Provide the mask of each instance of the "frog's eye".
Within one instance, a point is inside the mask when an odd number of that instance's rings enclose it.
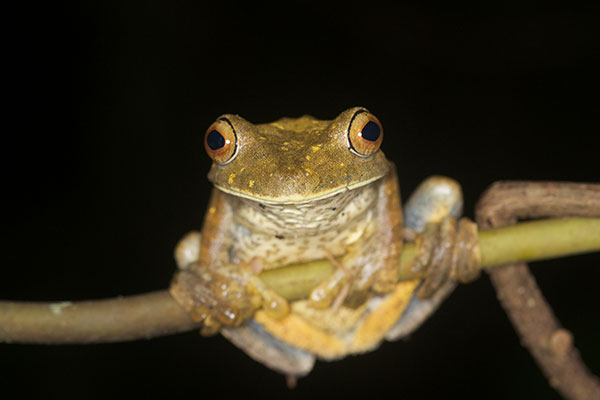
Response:
[[[210,158],[220,165],[224,165],[232,161],[237,153],[237,136],[234,128],[231,122],[226,118],[221,118],[211,125],[206,132],[204,143],[206,151]]]
[[[366,110],[363,109],[356,112],[351,119],[348,130],[348,139],[350,150],[359,156],[364,157],[370,156],[378,150],[381,144],[383,137],[383,130],[381,124],[377,118]]]

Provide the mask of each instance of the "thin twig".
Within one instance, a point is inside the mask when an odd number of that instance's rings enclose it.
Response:
[[[189,316],[172,298],[166,290],[141,295],[91,301],[47,303],[41,302],[0,302],[0,342],[52,344],[85,343],[115,342],[155,337],[187,331],[198,328],[199,324],[193,322]]]
[[[538,287],[526,264],[520,263],[490,270],[491,279],[496,289],[500,301],[522,339],[522,343],[527,347],[548,379],[549,383],[567,399],[580,400],[600,399],[600,381],[586,367],[573,344],[573,338],[570,332],[562,327]],[[483,195],[477,207],[477,220],[481,229],[504,226],[516,223],[517,218],[530,218],[554,216],[582,216],[589,217],[600,216],[600,185],[544,182],[498,182],[491,186]]]
[[[165,290],[142,295],[112,299],[80,302],[40,303],[0,301],[0,342],[37,343],[92,343],[121,341],[155,337],[189,330],[199,327]],[[509,230],[501,229],[482,232],[480,236],[480,247],[484,266],[488,263],[506,262],[543,257],[545,250],[547,255],[556,256],[600,250],[600,219],[561,219],[518,224]],[[312,288],[332,273],[331,263],[326,260],[267,271],[260,275],[264,282],[289,300],[306,297]],[[411,274],[409,266],[416,252],[413,245],[408,244],[401,255],[400,270],[404,279],[416,278]],[[560,254],[555,251],[564,242],[574,241],[571,247],[564,248]],[[528,241],[522,240],[522,236],[529,236]],[[571,231],[568,238],[565,233]],[[528,252],[528,257],[521,257]]]

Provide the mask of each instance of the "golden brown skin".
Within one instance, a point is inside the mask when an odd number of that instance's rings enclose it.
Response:
[[[312,366],[313,355],[329,359],[374,349],[399,319],[419,285],[419,281],[397,282],[397,267],[402,245],[403,217],[395,168],[379,149],[383,132],[378,120],[364,108],[356,107],[344,112],[331,121],[320,121],[306,115],[296,119],[284,118],[269,124],[254,125],[238,116],[228,114],[221,117],[207,131],[206,147],[214,162],[208,176],[215,186],[201,233],[193,232],[184,237],[176,250],[176,258],[181,270],[172,283],[171,293],[197,320],[204,322],[203,333],[210,334],[221,329],[226,336],[256,359],[282,372],[293,375],[304,375]],[[308,299],[288,303],[264,285],[255,275],[262,269],[280,268],[288,264],[328,258],[338,267],[331,277],[314,289]],[[429,220],[431,206],[427,205],[425,213],[417,207],[413,213]]]
[[[336,119],[329,121],[318,120],[310,116],[305,116],[298,118],[284,118],[271,123],[255,125],[236,115],[225,114],[220,118],[226,118],[235,126],[238,139],[238,152],[234,160],[225,165],[213,163],[208,176],[210,181],[222,191],[261,202],[272,203],[302,203],[333,195],[338,192],[363,186],[368,183],[382,178],[388,172],[388,163],[382,152],[378,151],[369,157],[360,157],[349,150],[347,133],[348,126],[354,114],[364,108],[355,107],[340,114]]]
[[[275,315],[287,314],[287,304],[253,277],[249,264],[259,263],[261,268],[277,268],[291,262],[329,257],[341,257],[341,266],[331,278],[314,290],[311,298],[313,307],[327,308],[337,299],[336,309],[344,301],[357,307],[366,301],[371,289],[377,292],[390,292],[397,280],[397,263],[402,243],[401,235],[402,217],[396,177],[380,150],[366,156],[353,152],[349,129],[356,119],[371,114],[359,107],[344,112],[332,121],[320,121],[308,116],[295,119],[285,118],[269,124],[254,125],[235,115],[224,115],[218,120],[226,120],[225,129],[232,128],[237,147],[232,161],[214,162],[208,177],[215,186],[202,230],[197,260],[184,267],[172,290],[178,300],[206,324],[206,331],[215,331],[219,324],[237,325],[247,319],[261,302]]]

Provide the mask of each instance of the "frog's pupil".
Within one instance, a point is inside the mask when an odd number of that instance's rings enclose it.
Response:
[[[374,142],[379,138],[380,134],[380,129],[378,124],[372,121],[369,121],[364,127],[362,130],[361,135],[364,139]]]
[[[207,136],[206,140],[207,144],[211,150],[216,150],[222,148],[225,144],[225,138],[216,130],[212,130]]]

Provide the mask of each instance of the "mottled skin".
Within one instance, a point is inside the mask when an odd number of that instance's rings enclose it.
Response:
[[[378,149],[366,156],[355,151],[349,138],[350,127],[357,120],[372,117],[364,108],[356,107],[342,113],[332,121],[320,121],[308,116],[295,119],[285,118],[268,124],[254,125],[238,116],[228,115],[221,117],[232,127],[237,139],[236,152],[226,163],[214,162],[208,177],[215,185],[201,234],[193,232],[184,237],[176,250],[176,258],[181,269],[171,288],[172,295],[197,319],[204,321],[204,333],[221,332],[254,358],[273,368],[289,375],[300,376],[311,370],[315,355],[330,359],[374,348],[387,335],[392,338],[400,337],[418,326],[453,287],[449,283],[430,300],[420,300],[413,297],[419,281],[397,282],[397,267],[402,244],[402,213],[395,169]],[[338,268],[330,278],[313,290],[309,299],[294,302],[290,305],[258,280],[255,275],[259,270],[282,267],[287,264],[336,257]],[[434,177],[418,191],[406,212],[412,229],[420,232],[426,222],[438,222],[447,215],[460,213],[461,199],[460,189],[456,183],[446,178]],[[401,314],[408,306],[411,316]]]
[[[364,108],[355,107],[342,113],[333,121],[321,121],[309,116],[304,116],[296,119],[286,118],[267,124],[253,125],[239,116],[227,114],[222,117],[232,122],[238,137],[238,153],[232,161],[225,165],[213,163],[208,176],[210,181],[219,189],[236,197],[244,197],[258,202],[283,204],[306,203],[357,187],[382,178],[387,172],[389,168],[388,162],[382,152],[377,152],[370,157],[359,157],[348,150],[349,146],[346,132],[353,115]]]

